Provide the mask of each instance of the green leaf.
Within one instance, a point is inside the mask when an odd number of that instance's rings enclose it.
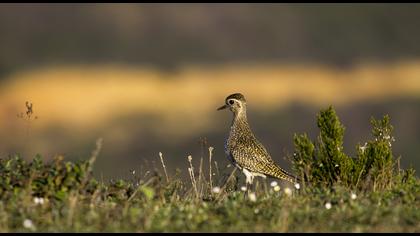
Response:
[[[152,200],[154,196],[154,194],[155,194],[153,189],[150,187],[146,186],[142,186],[141,188],[140,186],[140,191],[146,196],[147,200]]]
[[[55,193],[55,198],[59,200],[64,200],[66,198],[67,194],[67,192],[62,190],[60,190]]]

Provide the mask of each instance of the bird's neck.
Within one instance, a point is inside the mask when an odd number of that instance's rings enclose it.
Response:
[[[249,129],[249,125],[247,119],[246,110],[241,110],[241,111],[234,113],[234,115],[232,123],[232,128],[235,129],[235,127],[240,127]]]

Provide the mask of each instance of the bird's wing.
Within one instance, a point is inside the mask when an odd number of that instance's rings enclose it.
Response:
[[[242,136],[237,139],[233,141],[230,150],[232,156],[235,161],[242,167],[244,167],[249,170],[254,172],[261,173],[262,167],[269,164],[273,162],[273,161],[267,151],[261,143],[253,137]]]
[[[237,145],[231,149],[231,154],[233,158],[237,164],[242,167],[248,169],[249,171],[263,174],[278,178],[287,180],[293,182],[296,178],[277,165],[273,160],[263,145],[253,136],[251,140],[237,139]],[[245,144],[241,144],[242,141]]]

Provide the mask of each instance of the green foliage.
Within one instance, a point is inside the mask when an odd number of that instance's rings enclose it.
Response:
[[[190,183],[180,177],[178,170],[175,176],[167,176],[157,172],[144,179],[134,175],[135,180],[112,180],[109,183],[100,183],[92,177],[92,165],[98,154],[101,142],[97,142],[97,148],[88,161],[67,162],[61,156],[46,164],[39,155],[29,162],[18,156],[0,160],[0,232],[376,232],[376,231],[420,232],[420,181],[414,175],[414,169],[402,170],[395,168],[396,161],[392,152],[392,127],[387,116],[381,120],[372,119],[372,139],[362,146],[358,145],[357,158],[354,159],[343,153],[344,128],[331,107],[318,115],[318,125],[321,131],[316,142],[312,142],[306,134],[294,136],[296,151],[294,156],[294,167],[299,171],[306,184],[300,190],[274,187],[265,181],[255,185],[253,198],[245,196],[238,186],[240,175],[234,175],[234,171],[215,170],[212,183],[201,171],[191,176]]]
[[[87,170],[89,163],[87,162],[74,163],[70,162],[64,162],[62,156],[55,158],[53,162],[45,165],[39,155],[34,158],[32,162],[27,162],[18,156],[8,159],[0,159],[0,171],[1,175],[0,184],[0,195],[2,195],[4,199],[20,194],[21,191],[24,191],[35,196],[51,197],[57,200],[63,200],[71,190],[79,190],[83,193],[93,191],[97,186],[97,182],[90,178],[90,174]]]
[[[366,142],[363,146],[357,145],[357,158],[352,158],[345,154],[343,150],[343,140],[345,128],[341,123],[333,108],[329,108],[320,112],[317,117],[317,123],[320,133],[316,142],[312,142],[306,134],[294,136],[295,151],[293,157],[294,168],[308,184],[315,186],[325,186],[342,185],[348,187],[369,190],[374,190],[389,189],[393,184],[397,184],[396,179],[398,178],[393,178],[396,173],[396,168],[397,161],[394,157],[392,150],[392,143],[394,139],[392,135],[393,126],[391,125],[389,116],[384,116],[382,120],[371,119],[373,139]]]
[[[372,133],[374,140],[367,141],[363,147],[359,145],[357,149],[358,151],[358,158],[354,166],[355,171],[354,175],[358,177],[355,180],[357,184],[361,181],[370,181],[374,190],[378,188],[389,188],[392,184],[393,176],[395,172],[394,166],[397,165],[392,152],[392,143],[394,140],[391,133],[393,129],[389,121],[389,116],[384,116],[383,120],[379,120],[371,119],[371,123],[373,126]]]
[[[193,186],[186,187],[185,181],[171,175],[168,182],[159,174],[133,182],[120,179],[106,183],[97,183],[86,170],[86,162],[65,162],[59,158],[49,163],[43,163],[39,156],[28,163],[18,156],[0,161],[2,192],[0,199],[0,232],[338,232],[373,232],[377,231],[410,232],[418,232],[420,228],[419,200],[420,196],[420,181],[414,177],[414,170],[407,170],[396,176],[399,183],[388,190],[369,192],[349,191],[344,185],[333,188],[320,188],[292,189],[290,194],[282,189],[278,191],[265,182],[255,189],[256,198],[252,200],[239,190],[222,190],[217,196],[208,191],[204,191],[197,197],[193,190]],[[302,147],[307,147],[306,153],[316,155],[315,148],[302,142]],[[223,176],[215,175],[216,179]]]

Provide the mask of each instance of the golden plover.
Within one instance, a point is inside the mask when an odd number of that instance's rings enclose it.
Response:
[[[247,120],[246,109],[246,101],[244,96],[239,93],[235,93],[228,96],[225,100],[225,104],[217,109],[218,110],[229,108],[233,114],[233,120],[231,126],[229,135],[225,143],[225,151],[229,160],[245,174],[246,178],[246,184],[252,184],[254,176],[260,176],[265,178],[268,176],[288,181],[293,183],[297,183],[298,179],[284,170],[275,163],[265,148],[256,138],[251,130]]]

